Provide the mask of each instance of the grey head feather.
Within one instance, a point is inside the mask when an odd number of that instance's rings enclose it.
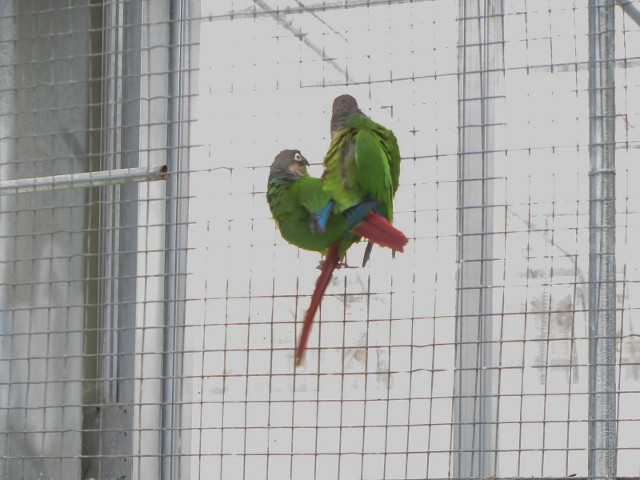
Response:
[[[334,98],[331,121],[331,137],[333,138],[337,132],[343,128],[344,121],[349,115],[356,114],[363,114],[359,108],[356,100],[353,96],[346,94]]]
[[[269,182],[273,179],[293,181],[308,175],[306,167],[310,164],[309,163],[299,150],[288,149],[280,152],[275,158],[270,168]]]

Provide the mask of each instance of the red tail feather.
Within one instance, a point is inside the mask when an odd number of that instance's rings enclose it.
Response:
[[[402,232],[394,227],[384,218],[373,212],[369,212],[365,218],[352,232],[357,235],[365,238],[381,246],[390,248],[396,251],[403,252],[403,247],[407,244],[408,240]]]
[[[339,242],[337,242],[330,247],[323,265],[314,290],[309,308],[305,315],[302,331],[298,343],[296,354],[296,367],[302,364],[308,340],[313,323],[313,319],[328,285],[332,275],[339,261],[338,252]]]

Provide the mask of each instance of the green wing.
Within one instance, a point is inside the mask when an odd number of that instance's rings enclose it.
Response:
[[[393,216],[393,199],[399,183],[400,155],[396,138],[392,132],[363,115],[354,115],[345,121],[345,128],[335,137],[325,158],[323,180],[325,188],[336,202],[338,210],[342,211],[367,198],[376,198],[379,202],[378,209],[381,214],[391,221]]]
[[[327,205],[331,197],[323,189],[321,180],[313,177],[303,177],[293,183],[272,184],[268,186],[267,198],[273,217],[284,239],[297,247],[312,251],[325,252],[331,244],[347,237],[355,238],[348,233],[348,222],[341,214],[331,214],[328,219],[324,234],[318,234],[313,230],[313,214]],[[339,254],[342,256],[348,247],[341,248]]]
[[[393,188],[393,195],[394,197],[399,185],[400,166],[401,158],[398,144],[396,138],[392,131],[378,125],[379,129],[379,133],[384,150],[387,152],[389,160],[389,165]]]
[[[388,156],[385,151],[381,148],[381,143],[372,131],[365,129],[361,129],[356,136],[356,163],[358,167],[358,176],[360,184],[365,192],[379,201],[378,209],[382,215],[391,221],[393,212],[393,187]]]
[[[358,169],[355,160],[355,131],[351,129],[344,129],[333,139],[324,161],[325,168],[322,178],[324,188],[334,201],[334,211],[341,212],[359,203],[367,197],[359,182]]]
[[[308,177],[303,177],[296,181],[291,188],[292,192],[297,198],[300,204],[311,214],[321,212],[331,200],[330,195],[325,191],[323,189],[322,181],[318,178],[307,176]]]

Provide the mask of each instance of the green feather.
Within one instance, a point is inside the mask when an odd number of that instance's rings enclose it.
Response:
[[[298,179],[291,187],[291,191],[306,210],[310,213],[318,212],[324,209],[330,201],[331,198],[329,194],[323,190],[322,183],[320,179],[308,176]]]
[[[315,233],[311,214],[323,209],[330,200],[329,192],[324,191],[321,179],[306,176],[293,181],[283,181],[276,178],[270,180],[267,193],[267,199],[274,219],[284,239],[290,243],[303,249],[325,253],[331,244],[340,241],[339,256],[342,257],[348,248],[355,241],[359,239],[348,232],[349,226],[347,221],[342,215],[333,213],[329,217],[324,234]]]
[[[335,210],[340,212],[368,198],[373,198],[379,201],[378,209],[381,215],[391,221],[393,217],[393,199],[399,184],[400,156],[397,140],[392,132],[362,114],[352,114],[345,119],[343,127],[334,138],[324,161],[325,171],[322,178],[325,189],[335,201]]]

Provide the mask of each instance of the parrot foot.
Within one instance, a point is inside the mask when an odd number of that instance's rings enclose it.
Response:
[[[348,268],[350,269],[355,268],[359,268],[355,266],[349,266],[347,262],[345,257],[337,263],[336,268],[337,269],[344,268]],[[321,271],[324,264],[325,260],[321,259],[318,264],[316,268],[317,269]]]
[[[344,261],[339,262],[336,268],[343,268],[354,269],[359,267],[353,266],[349,266],[345,259]]]

